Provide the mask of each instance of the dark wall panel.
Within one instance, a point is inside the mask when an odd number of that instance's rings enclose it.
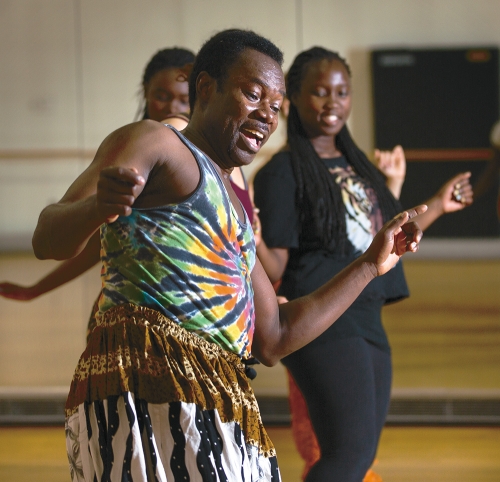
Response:
[[[500,118],[499,105],[499,57],[497,48],[465,48],[461,49],[416,49],[376,50],[372,52],[372,68],[374,103],[375,144],[378,148],[391,149],[394,145],[401,144],[407,153],[407,175],[401,198],[403,205],[409,207],[428,198],[449,178],[456,173],[468,170],[472,172],[474,183],[487,164],[490,156],[489,135],[492,125]],[[428,231],[426,235],[440,237],[479,237],[498,236],[500,232],[496,209],[499,182],[493,182],[494,187],[471,207],[461,212],[441,217]]]

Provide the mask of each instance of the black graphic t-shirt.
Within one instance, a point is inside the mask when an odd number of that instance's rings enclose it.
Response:
[[[302,223],[296,200],[296,184],[289,153],[285,151],[276,154],[257,174],[254,182],[255,204],[260,210],[259,216],[261,221],[263,238],[270,248],[289,248],[289,260],[282,281],[279,294],[291,300],[310,293],[325,283],[367,249],[376,233],[382,226],[383,222],[376,194],[370,185],[355,172],[344,157],[322,160],[341,188],[346,214],[347,237],[351,249],[348,256],[343,256],[335,250],[334,244],[325,249],[316,235],[312,220],[306,216]],[[384,304],[397,301],[409,295],[401,262],[388,273],[371,281],[350,308],[322,335],[311,344],[325,343],[332,337],[336,338],[360,336],[389,352],[389,345],[381,321],[380,312]]]

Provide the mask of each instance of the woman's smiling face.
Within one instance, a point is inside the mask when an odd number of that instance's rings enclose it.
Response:
[[[346,123],[351,110],[351,85],[349,73],[343,63],[336,59],[324,59],[312,62],[305,67],[305,72],[301,82],[300,90],[293,95],[291,101],[297,109],[302,125],[309,138],[315,138],[324,136],[335,137]]]

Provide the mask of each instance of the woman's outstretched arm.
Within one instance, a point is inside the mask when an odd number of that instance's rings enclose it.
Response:
[[[18,284],[7,282],[0,283],[0,296],[11,299],[22,301],[28,301],[36,298],[59,287],[81,275],[99,262],[100,258],[100,243],[99,234],[97,231],[91,238],[82,252],[75,257],[64,261],[58,266],[34,284],[29,286],[23,286]]]

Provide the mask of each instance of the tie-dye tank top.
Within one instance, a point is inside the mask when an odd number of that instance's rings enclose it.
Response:
[[[200,181],[194,193],[186,201],[157,208],[134,208],[130,216],[123,216],[113,223],[101,226],[102,292],[99,302],[99,313],[103,312],[116,305],[130,303],[155,309],[188,330],[242,357],[250,356],[254,327],[253,291],[251,281],[251,272],[255,263],[255,247],[252,229],[245,213],[245,225],[240,222],[221,179],[208,157],[181,134],[174,130],[194,156],[200,169]]]

